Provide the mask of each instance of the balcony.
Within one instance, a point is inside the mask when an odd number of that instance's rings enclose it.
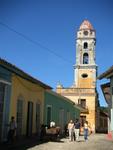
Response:
[[[62,88],[61,92],[63,96],[64,95],[95,95],[96,91],[95,93],[95,88]]]
[[[81,111],[81,113],[89,113],[89,111],[88,106],[84,106],[80,104],[76,103],[75,102],[76,105],[82,108]]]

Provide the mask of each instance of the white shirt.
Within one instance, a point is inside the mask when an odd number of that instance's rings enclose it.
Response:
[[[17,128],[17,125],[15,121],[11,121],[10,124],[10,129],[13,130]]]
[[[86,123],[84,123],[84,128],[87,129],[88,129],[88,124]]]

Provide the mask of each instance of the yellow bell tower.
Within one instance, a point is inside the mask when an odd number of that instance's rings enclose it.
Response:
[[[95,54],[96,38],[96,34],[94,29],[90,22],[88,20],[84,20],[80,26],[78,32],[77,30],[76,47],[76,62],[74,66],[74,83],[71,87],[65,88],[64,89],[63,85],[58,85],[56,90],[57,92],[58,93],[68,98],[74,102],[75,102],[75,104],[80,106],[84,108],[85,111],[81,111],[80,117],[81,121],[82,126],[83,125],[85,120],[87,120],[92,130],[95,132],[98,125],[98,109],[99,105],[98,100],[98,96],[96,88],[97,67],[95,60]]]

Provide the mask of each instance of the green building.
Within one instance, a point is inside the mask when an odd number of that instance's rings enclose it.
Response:
[[[60,126],[62,132],[64,132],[65,126],[70,120],[71,118],[74,122],[75,119],[80,117],[80,110],[81,108],[74,104],[76,103],[73,102],[69,99],[60,95],[53,91],[48,90],[47,89],[45,93],[44,112],[44,124],[49,126],[51,121],[55,122],[56,127],[57,126]]]

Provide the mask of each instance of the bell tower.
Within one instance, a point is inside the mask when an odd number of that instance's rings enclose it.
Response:
[[[74,66],[74,84],[70,87],[66,88],[63,86],[59,84],[57,87],[56,92],[68,98],[74,102],[77,105],[83,108],[83,110],[81,110],[80,116],[81,124],[83,127],[85,120],[87,120],[92,131],[94,132],[98,129],[99,119],[99,106],[98,95],[96,87],[97,67],[95,57],[95,53],[96,37],[96,33],[93,27],[89,21],[88,20],[84,20],[80,26],[78,32],[77,30],[76,47],[76,62]]]
[[[93,27],[89,21],[88,20],[84,20],[80,26],[79,30],[77,31],[76,48],[76,63],[74,67],[74,82],[76,87],[79,88],[95,88],[96,86],[96,77],[97,71],[96,69],[97,67],[95,63],[95,44],[96,46],[95,30],[94,31]]]

